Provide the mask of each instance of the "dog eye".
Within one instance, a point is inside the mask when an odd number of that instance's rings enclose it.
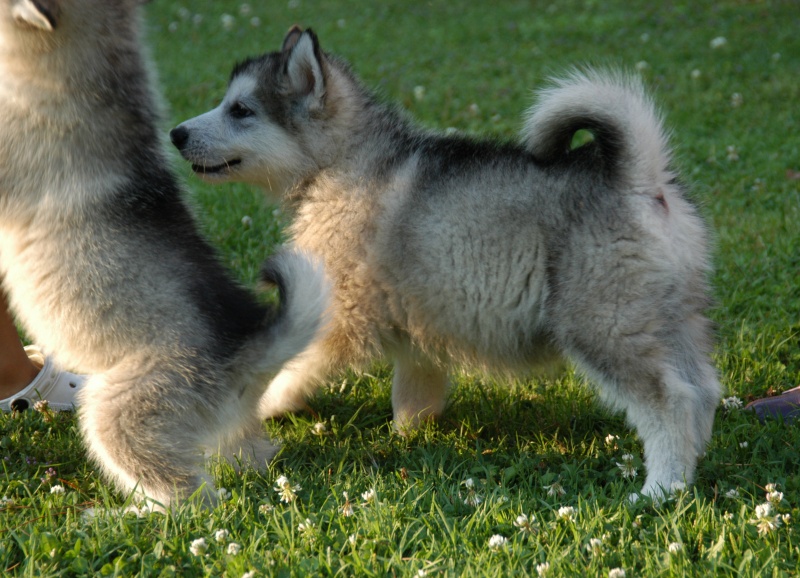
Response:
[[[244,118],[254,115],[252,111],[240,102],[236,102],[230,107],[229,111],[230,115],[237,119]]]

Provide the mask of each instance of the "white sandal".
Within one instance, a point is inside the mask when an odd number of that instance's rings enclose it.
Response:
[[[42,365],[39,373],[28,386],[16,394],[0,401],[0,411],[22,411],[31,407],[38,401],[48,401],[48,407],[54,410],[65,411],[73,410],[76,402],[76,394],[82,387],[86,379],[84,376],[71,373],[58,369],[48,357],[36,346],[25,346],[25,352],[35,365]]]

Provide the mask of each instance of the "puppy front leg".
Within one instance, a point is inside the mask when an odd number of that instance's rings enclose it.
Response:
[[[446,403],[446,396],[448,388],[448,374],[445,368],[435,363],[422,354],[408,348],[396,354],[392,390],[392,399],[395,427],[400,432],[416,429],[423,420],[437,417],[443,413]]]

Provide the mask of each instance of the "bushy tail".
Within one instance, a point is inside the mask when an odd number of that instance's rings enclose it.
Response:
[[[326,329],[328,319],[327,312],[330,296],[329,281],[319,260],[307,253],[296,251],[284,250],[270,257],[262,266],[261,277],[264,283],[277,286],[279,291],[280,303],[276,316],[268,332],[269,346],[267,357],[257,361],[263,370],[275,372],[284,364],[301,352]]]
[[[669,183],[673,177],[669,170],[670,152],[667,138],[655,106],[639,80],[623,73],[587,70],[573,72],[562,78],[552,79],[552,85],[538,92],[538,101],[528,112],[522,134],[523,145],[541,162],[547,164],[566,159],[570,153],[570,147],[573,137],[578,130],[587,130],[595,137],[593,146],[599,155],[600,169],[614,182],[623,182],[628,186],[637,188]]]

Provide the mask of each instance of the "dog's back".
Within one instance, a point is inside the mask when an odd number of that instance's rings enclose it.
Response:
[[[281,310],[268,309],[232,279],[200,233],[167,161],[158,132],[158,106],[139,46],[138,0],[77,0],[62,3],[15,0],[0,15],[0,83],[0,270],[15,313],[31,336],[66,365],[93,375],[83,391],[81,423],[90,452],[108,474],[128,490],[136,487],[163,503],[197,489],[205,479],[197,459],[203,446],[249,445],[256,461],[275,451],[261,441],[255,408],[271,373],[301,350],[317,331],[324,306],[325,283],[320,269],[301,255],[284,255],[270,267],[270,280],[284,287]]]

